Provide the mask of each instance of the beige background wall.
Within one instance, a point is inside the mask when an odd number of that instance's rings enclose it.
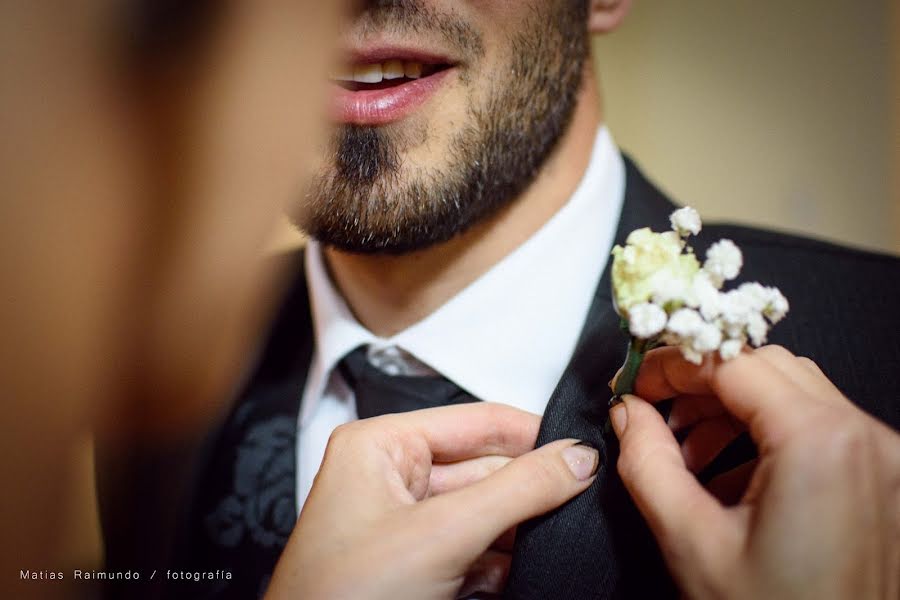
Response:
[[[893,116],[893,131],[892,150],[890,160],[892,175],[895,242],[894,247],[900,253],[900,3],[895,0],[892,4],[892,20],[891,51],[893,58],[891,103]]]
[[[608,122],[618,143],[638,160],[648,173],[680,202],[691,203],[706,216],[786,228],[867,247],[900,251],[900,217],[894,176],[900,130],[890,125],[900,118],[897,87],[891,85],[891,73],[900,74],[895,42],[900,35],[895,0],[863,0],[855,3],[832,0],[792,0],[788,2],[749,0],[690,0],[682,2],[637,0],[622,30],[596,41],[595,52],[603,85]]]

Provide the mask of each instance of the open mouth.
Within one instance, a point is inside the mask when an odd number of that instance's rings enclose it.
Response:
[[[424,56],[418,53],[380,49],[365,56],[358,56],[330,78],[333,83],[332,119],[337,123],[375,126],[393,123],[416,113],[441,87],[455,71],[456,66],[445,59]]]
[[[394,88],[421,79],[426,78],[451,68],[451,64],[428,64],[412,61],[390,60],[380,63],[360,64],[332,76],[332,80],[341,87],[352,92],[358,91],[379,90]]]

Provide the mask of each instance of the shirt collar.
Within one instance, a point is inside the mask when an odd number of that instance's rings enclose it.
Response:
[[[319,243],[310,241],[306,254],[306,272],[310,293],[316,349],[305,390],[301,418],[301,426],[313,416],[335,365],[350,351],[362,344],[400,347],[480,399],[512,405],[534,413],[542,413],[573,352],[612,245],[624,197],[624,163],[606,126],[599,128],[587,170],[570,200],[524,243],[425,319],[388,339],[378,338],[357,321],[329,278]]]

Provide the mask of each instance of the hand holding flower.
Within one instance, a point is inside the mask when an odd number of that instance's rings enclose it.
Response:
[[[674,347],[650,351],[635,385],[638,396],[626,395],[623,405],[612,408],[612,421],[621,446],[618,471],[659,543],[667,563],[687,598],[760,598],[776,599],[900,598],[900,435],[852,405],[809,359],[796,357],[782,347],[768,346],[728,360],[706,360],[700,367],[687,362]],[[729,417],[746,426],[761,453],[747,489],[729,506],[702,487],[693,474],[703,459],[702,447],[676,441],[673,431],[687,425],[694,428]],[[650,404],[673,397],[674,403],[668,424]]]

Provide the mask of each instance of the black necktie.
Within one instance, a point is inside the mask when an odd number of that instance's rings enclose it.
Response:
[[[361,346],[350,353],[339,363],[339,370],[347,383],[354,391],[359,419],[363,419],[384,414],[404,412],[447,405],[477,402],[476,398],[443,376],[425,376],[391,375],[380,370],[369,362],[365,346]]]

